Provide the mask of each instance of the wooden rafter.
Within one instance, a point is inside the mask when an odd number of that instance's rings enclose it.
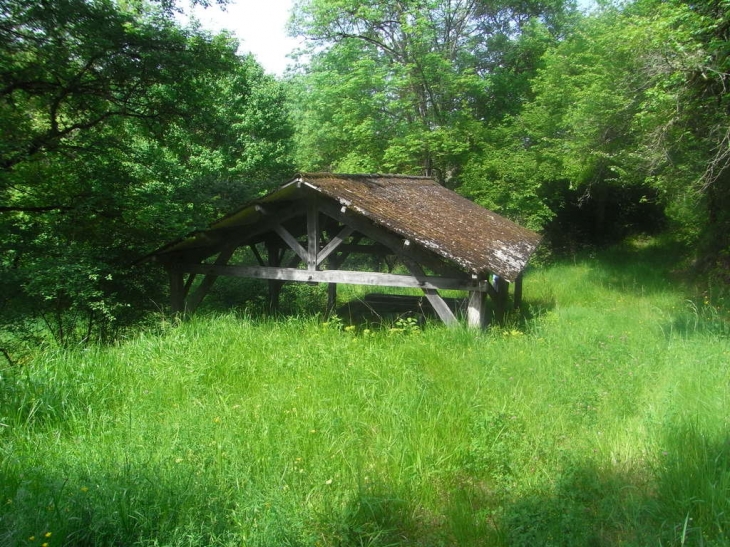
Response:
[[[344,240],[348,238],[355,230],[350,226],[346,226],[326,245],[317,255],[317,265],[319,265],[343,244]]]

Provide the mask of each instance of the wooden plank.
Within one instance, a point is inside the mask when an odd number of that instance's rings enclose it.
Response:
[[[273,229],[292,250],[304,261],[308,261],[308,251],[304,249],[298,241],[280,224],[276,224]]]
[[[180,266],[183,272],[203,274],[213,274],[221,276],[230,276],[287,281],[337,283],[429,289],[462,290],[467,291],[482,290],[483,286],[471,280],[434,276],[426,276],[419,279],[409,275],[391,274],[376,272],[344,271],[340,270],[323,270],[313,271],[291,268],[227,265],[225,266],[209,264],[184,264]]]
[[[344,240],[354,232],[354,227],[346,226],[317,254],[317,265],[321,264],[324,260],[342,244]]]
[[[306,261],[308,270],[313,271],[317,270],[319,249],[319,211],[317,207],[317,202],[316,195],[311,195],[307,201],[307,256]]]

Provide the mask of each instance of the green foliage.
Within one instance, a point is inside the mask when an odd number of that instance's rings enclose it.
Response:
[[[291,134],[283,89],[249,57],[237,57],[236,44],[226,35],[212,36],[176,25],[168,2],[160,10],[152,4],[72,0],[30,3],[3,1],[0,28],[0,225],[3,236],[0,245],[0,311],[5,345],[9,330],[44,325],[59,344],[113,337],[121,325],[129,324],[163,299],[161,272],[145,267],[132,268],[133,263],[155,247],[207,222],[258,193],[290,170],[288,145]]]
[[[567,9],[563,2],[534,3],[406,2],[332,2],[328,0],[315,0],[299,4],[293,19],[292,31],[312,39],[321,47],[311,54],[311,63],[291,82],[301,99],[296,109],[302,131],[298,137],[297,162],[307,169],[328,169],[340,171],[380,171],[430,174],[451,185],[463,164],[480,150],[482,127],[517,109],[528,93],[527,83],[546,44],[551,42],[563,26]]]
[[[661,207],[672,221],[675,233],[696,242],[703,232],[712,234],[715,251],[726,245],[716,231],[724,222],[726,164],[721,151],[727,147],[719,142],[726,131],[727,109],[723,92],[717,82],[726,78],[716,40],[728,27],[707,14],[716,12],[681,2],[646,2],[633,3],[622,9],[609,6],[581,20],[565,40],[549,49],[543,59],[544,67],[531,84],[536,98],[518,115],[516,138],[520,141],[505,165],[534,163],[536,192],[561,223],[569,216],[580,218],[580,209],[590,211],[595,223],[590,239],[595,240],[614,231],[622,237],[621,224],[626,221],[645,230],[642,218],[653,218],[654,229],[663,227],[656,208]],[[624,210],[636,210],[628,219],[616,214],[617,203]]]
[[[542,158],[533,150],[524,146],[519,124],[514,120],[505,120],[500,128],[490,131],[482,154],[473,156],[466,164],[460,177],[461,184],[458,191],[483,206],[518,222],[531,229],[540,230],[554,217],[556,212],[551,208],[552,203],[551,196],[545,189],[545,181],[558,176],[551,167],[550,162]]]

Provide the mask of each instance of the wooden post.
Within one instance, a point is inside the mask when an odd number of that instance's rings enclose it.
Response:
[[[522,300],[523,276],[521,272],[515,280],[515,285],[513,298],[514,302],[514,310],[520,309]]]
[[[469,291],[468,307],[467,312],[467,325],[472,328],[484,328],[487,324],[487,316],[486,293],[479,291]]]
[[[185,310],[185,292],[184,275],[182,271],[173,265],[167,267],[170,280],[170,301],[171,313],[175,315],[181,315]]]
[[[270,312],[276,312],[279,308],[279,297],[283,284],[280,280],[268,280],[269,294],[269,308]],[[270,267],[278,267],[280,262],[279,247],[274,240],[268,239],[265,243],[267,254],[268,263]]]
[[[509,290],[509,283],[499,276],[495,276],[495,286],[496,294],[494,299],[495,311],[495,319],[497,323],[503,323],[506,315]]]
[[[336,308],[337,302],[337,283],[329,283],[327,289],[327,315],[331,314]]]
[[[307,269],[311,271],[317,270],[318,263],[317,258],[319,251],[319,209],[318,211],[316,196],[311,196],[308,201],[307,214],[307,239],[308,243],[307,254]]]

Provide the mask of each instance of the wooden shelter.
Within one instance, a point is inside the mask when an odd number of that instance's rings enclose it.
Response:
[[[269,280],[270,303],[277,304],[282,284],[286,282],[329,283],[329,303],[334,305],[337,283],[379,286],[420,288],[438,316],[448,325],[458,320],[438,291],[448,289],[466,291],[468,295],[467,320],[469,325],[481,327],[487,323],[487,298],[491,298],[498,318],[505,312],[510,284],[515,285],[514,304],[519,307],[521,296],[521,273],[540,240],[538,235],[472,202],[428,178],[398,175],[351,175],[318,173],[299,175],[278,189],[211,224],[209,228],[162,247],[147,257],[163,264],[170,274],[172,308],[174,312],[193,313],[218,276],[234,276]],[[347,263],[362,254],[396,258],[405,268],[402,274],[347,269]],[[255,259],[253,264],[237,263],[236,250],[247,247]],[[196,276],[204,276],[199,283],[195,283]]]

